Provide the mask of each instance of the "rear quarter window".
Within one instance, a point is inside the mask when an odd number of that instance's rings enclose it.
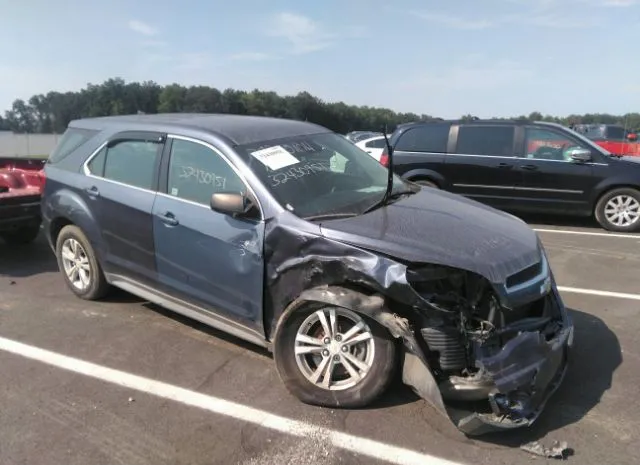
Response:
[[[399,135],[395,144],[394,150],[410,152],[419,152],[446,153],[448,143],[450,124],[427,124],[413,127],[406,130]]]
[[[48,163],[52,164],[60,161],[65,158],[99,132],[100,131],[77,128],[68,128],[63,134],[56,146],[49,156],[48,159]]]

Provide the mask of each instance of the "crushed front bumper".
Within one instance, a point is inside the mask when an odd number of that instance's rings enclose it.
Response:
[[[549,399],[561,384],[566,372],[574,335],[574,328],[554,282],[549,293],[561,316],[561,321],[556,320],[557,327],[551,336],[540,331],[523,331],[506,343],[496,354],[478,360],[493,380],[495,388],[486,401],[479,406],[475,403],[444,404],[442,395],[423,354],[416,351],[417,345],[405,342],[405,361],[403,369],[403,381],[414,389],[414,391],[431,403],[442,413],[448,416],[460,431],[470,436],[475,436],[498,431],[524,427],[532,425],[540,415]]]

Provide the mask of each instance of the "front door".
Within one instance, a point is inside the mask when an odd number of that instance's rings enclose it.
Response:
[[[263,247],[264,225],[258,210],[254,218],[240,219],[214,211],[209,207],[212,193],[225,191],[246,192],[248,187],[221,153],[204,143],[191,139],[169,136],[168,145],[169,160],[164,165],[161,189],[153,209],[155,245],[159,279],[164,287],[185,300],[219,316],[229,318],[243,325],[262,331],[263,274]]]
[[[100,246],[103,256],[103,265],[106,272],[125,276],[148,284],[155,282],[156,274],[152,210],[156,195],[157,182],[161,155],[164,143],[164,134],[149,132],[128,132],[118,134],[87,162],[83,195],[99,225],[103,242]]]
[[[574,162],[569,155],[569,149],[578,148],[591,149],[587,144],[555,129],[527,126],[524,130],[524,154],[518,165],[518,170],[523,174],[522,183],[516,189],[514,208],[518,210],[557,213],[567,212],[574,213],[589,213],[590,205],[590,194],[599,180],[594,174],[594,167],[592,163]]]
[[[467,125],[462,124],[453,130],[454,148],[445,158],[444,175],[450,182],[449,190],[501,209],[508,209],[511,205],[511,200],[514,192],[515,186],[521,182],[522,173],[516,169],[518,159],[515,141],[515,126],[505,124],[497,125],[472,123]]]

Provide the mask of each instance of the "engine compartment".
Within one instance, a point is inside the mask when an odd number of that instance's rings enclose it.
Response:
[[[414,290],[436,311],[425,317],[418,330],[426,347],[425,352],[443,399],[449,402],[466,402],[489,401],[488,405],[495,414],[521,413],[524,407],[518,404],[517,398],[521,395],[533,396],[533,382],[529,388],[520,379],[515,383],[502,378],[508,364],[513,362],[513,346],[534,344],[537,337],[542,342],[551,340],[562,327],[562,317],[554,305],[552,294],[548,293],[526,304],[511,308],[502,305],[491,284],[484,278],[469,272],[442,266],[428,266],[408,271],[407,280]],[[541,353],[540,364],[546,358]],[[529,337],[531,341],[521,342]]]

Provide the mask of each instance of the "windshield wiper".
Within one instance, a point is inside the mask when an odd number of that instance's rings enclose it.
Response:
[[[370,212],[383,206],[388,205],[391,201],[399,198],[405,195],[412,194],[416,192],[412,190],[402,190],[389,195],[386,195],[381,199],[363,211],[363,214]]]

